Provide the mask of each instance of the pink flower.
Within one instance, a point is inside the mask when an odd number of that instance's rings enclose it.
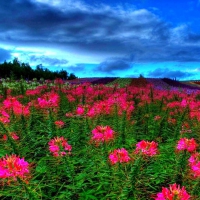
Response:
[[[59,85],[60,84],[64,84],[64,81],[60,78],[56,78],[54,82],[54,83]]]
[[[73,117],[73,114],[71,113],[66,113],[66,117]]]
[[[26,116],[30,115],[29,106],[22,105],[15,97],[10,98],[12,97],[8,98],[5,100],[4,100],[3,104],[5,109],[10,110],[12,110],[15,115],[22,115]],[[8,118],[10,116],[4,111],[3,110],[4,114],[2,113],[4,116]]]
[[[11,136],[13,140],[18,140],[19,138],[19,136],[15,135],[17,134],[13,132],[9,134],[11,135],[9,136]],[[3,136],[3,140],[7,141],[5,140],[7,140],[7,135],[4,134]]]
[[[69,94],[68,96],[67,94],[67,98],[69,102],[74,102],[76,100],[73,96]]]
[[[154,120],[157,121],[161,119],[161,116],[158,115],[154,117]]]
[[[8,156],[6,155],[5,157],[0,159],[0,178],[13,178],[15,181],[17,176],[18,177],[24,179],[28,175],[29,171],[29,166],[28,162],[25,161],[24,158],[19,158],[18,156],[14,155]]]
[[[44,109],[52,108],[60,106],[59,105],[60,98],[58,94],[54,92],[48,92],[50,93],[46,93],[41,97],[43,98],[40,98],[36,99],[38,100],[38,106],[41,108],[46,108]]]
[[[79,115],[83,115],[84,113],[84,108],[80,106],[79,105],[76,111],[76,114]]]
[[[175,125],[176,123],[176,119],[172,118],[168,118],[168,123]]]
[[[142,140],[143,141],[141,141],[136,144],[136,148],[135,152],[136,154],[140,154],[149,156],[153,156],[157,154],[157,148],[158,144],[155,142],[154,141],[150,142]]]
[[[16,104],[18,105],[13,105],[13,111],[16,116],[19,115],[29,116],[30,115],[29,106],[25,106],[21,104]]]
[[[191,133],[192,131],[190,128],[190,126],[188,122],[184,122],[182,126],[182,128],[180,132],[181,134],[186,133]]]
[[[195,177],[200,177],[200,153],[195,153],[192,155],[191,156],[188,161],[189,161],[189,165],[194,176]]]
[[[184,107],[188,106],[187,105],[187,100],[185,99],[184,98],[181,102],[181,106]]]
[[[187,138],[181,138],[178,142],[177,147],[175,147],[179,150],[187,150],[189,152],[195,151],[198,145],[197,144],[195,140],[194,139],[194,138],[189,139]]]
[[[50,140],[49,144],[48,142],[49,146],[49,149],[50,151],[55,157],[62,156],[66,155],[66,151],[67,151],[69,155],[70,153],[72,148],[71,145],[68,144],[66,139],[63,138],[65,137],[55,137],[54,139]]]
[[[176,183],[171,185],[170,186],[168,190],[168,188],[164,188],[163,186],[162,191],[162,192],[157,194],[157,196],[155,200],[176,200],[174,199],[179,200],[189,200],[190,198],[190,196],[185,189],[185,187],[180,188],[180,185],[177,185]]]
[[[128,152],[126,149],[122,148],[120,149],[115,149],[114,152],[109,155],[109,157],[111,164],[116,164],[118,162],[122,163],[126,162],[125,163],[129,162],[131,158],[129,157]]]
[[[107,142],[113,139],[114,139],[114,134],[115,132],[109,127],[111,126],[97,126],[96,128],[92,130],[92,134],[93,134],[92,140],[97,143],[104,142],[104,141]]]
[[[56,121],[54,123],[58,128],[62,128],[64,126],[64,122],[60,120]]]
[[[10,122],[10,116],[7,112],[3,110],[2,112],[1,110],[1,115],[3,116],[0,116],[0,122],[3,122],[1,123],[6,124]]]

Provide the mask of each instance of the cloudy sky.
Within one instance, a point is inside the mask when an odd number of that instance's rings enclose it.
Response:
[[[141,74],[146,77],[167,77],[182,80],[200,79],[200,0],[95,0],[0,0],[0,62],[11,61],[16,57],[22,62],[29,63],[32,68],[39,64],[51,70],[59,70],[63,69],[80,77],[137,77]]]

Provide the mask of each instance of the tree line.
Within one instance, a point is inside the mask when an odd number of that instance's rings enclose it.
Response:
[[[22,78],[24,79],[31,80],[34,78],[36,78],[38,80],[42,78],[46,80],[49,79],[49,80],[53,80],[57,78],[60,78],[64,80],[70,80],[78,78],[72,73],[69,74],[68,72],[62,69],[63,70],[57,71],[51,71],[48,69],[43,67],[42,64],[37,65],[36,68],[37,69],[32,69],[28,63],[25,63],[21,62],[16,58],[14,58],[12,62],[10,61],[11,62],[4,61],[4,63],[0,64],[0,78],[10,78],[14,80],[17,80]]]

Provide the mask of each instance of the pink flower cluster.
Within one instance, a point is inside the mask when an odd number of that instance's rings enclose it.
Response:
[[[58,94],[54,92],[48,92],[50,93],[45,93],[42,97],[37,99],[38,101],[38,106],[41,108],[51,108],[58,107],[59,105],[60,98]]]
[[[4,178],[2,179],[9,178],[13,178],[13,180],[16,180],[17,177],[23,179],[28,175],[29,171],[29,166],[28,162],[25,161],[24,158],[20,158],[16,155],[12,154],[14,155],[8,156],[6,154],[6,156],[0,159],[0,178]]]
[[[157,148],[158,144],[155,142],[154,141],[150,142],[142,140],[143,141],[141,141],[136,144],[136,148],[135,152],[136,154],[140,154],[148,156],[153,156],[157,154]]]
[[[154,117],[154,119],[155,121],[159,121],[161,118],[162,117],[158,115]]]
[[[92,135],[93,133],[92,140],[98,144],[98,143],[103,142],[105,142],[103,141],[107,142],[113,139],[114,139],[114,133],[115,133],[111,128],[110,126],[97,126],[96,128],[92,130]]]
[[[10,97],[8,98],[3,101],[3,103],[5,110],[12,111],[13,111],[13,112],[16,116],[20,115],[29,116],[30,114],[29,105],[26,106],[21,104],[15,97]]]
[[[194,153],[189,159],[189,165],[194,176],[195,177],[196,177],[200,178],[200,153]]]
[[[14,132],[11,132],[10,135],[11,136],[13,140],[19,140],[19,136],[16,136],[18,135]],[[6,134],[3,135],[3,140],[6,141],[8,139]]]
[[[154,141],[150,142],[142,140],[142,141],[137,143],[136,145],[136,149],[134,153],[146,156],[150,156],[151,157],[157,154],[158,153],[157,148],[158,144],[155,142]],[[112,164],[116,164],[118,162],[123,163],[121,162],[126,162],[130,161],[130,158],[127,151],[123,147],[122,149],[118,149],[114,150],[114,152],[109,155],[109,158]]]
[[[62,128],[63,127],[65,123],[63,121],[59,120],[55,121],[54,124],[55,124],[57,128]]]
[[[188,122],[184,122],[181,128],[180,134],[181,133],[182,134],[187,133],[191,133],[192,131],[190,128],[190,126]]]
[[[194,138],[189,139],[187,138],[182,138],[178,141],[177,148],[179,151],[184,150],[188,150],[186,151],[191,152],[195,151],[198,145],[194,139]]]
[[[49,144],[48,142],[49,145],[49,149],[51,153],[52,153],[54,157],[65,156],[67,153],[65,152],[68,152],[69,155],[72,149],[71,145],[68,144],[66,139],[63,138],[65,137],[55,137],[54,139],[50,140]]]
[[[190,198],[190,196],[185,189],[185,187],[180,188],[180,185],[178,185],[175,183],[171,185],[170,185],[168,190],[168,188],[164,188],[163,186],[162,191],[163,192],[158,193],[156,198],[154,199],[157,200],[176,200],[174,199],[179,200],[189,200]]]
[[[79,105],[77,108],[76,113],[78,115],[83,115],[85,112],[84,108],[82,108],[84,107]]]
[[[120,149],[116,149],[109,155],[109,159],[111,163],[111,164],[115,164],[119,162],[122,163],[126,163],[130,161],[131,159],[128,154],[128,151],[126,149],[122,148]]]
[[[8,124],[10,121],[10,116],[7,112],[3,110],[3,111],[0,112],[1,116],[0,117],[0,122],[2,122],[4,124]]]

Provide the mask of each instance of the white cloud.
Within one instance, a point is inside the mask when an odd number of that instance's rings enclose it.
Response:
[[[74,9],[89,10],[90,8],[90,6],[85,4],[83,1],[77,0],[32,0],[39,3],[43,3],[48,5],[51,6],[55,7],[63,11],[69,10],[70,9]]]
[[[188,34],[189,29],[187,25],[186,24],[182,24],[178,26],[177,27],[171,28],[170,33],[171,31],[170,38],[171,42],[174,43],[180,43],[184,42],[184,39]]]

